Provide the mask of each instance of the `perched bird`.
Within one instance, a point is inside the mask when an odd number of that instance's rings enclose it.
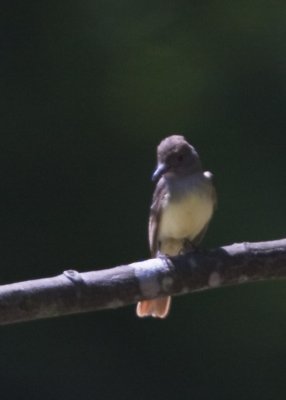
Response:
[[[157,167],[152,178],[157,184],[153,196],[149,221],[149,242],[152,258],[162,254],[169,256],[174,256],[196,248],[205,234],[216,204],[216,193],[212,181],[212,173],[203,171],[199,156],[194,147],[189,144],[182,135],[172,135],[162,140],[157,149]],[[158,299],[139,301],[136,311],[139,317],[151,316],[161,318],[165,318],[169,313],[171,301],[171,297],[163,297]]]

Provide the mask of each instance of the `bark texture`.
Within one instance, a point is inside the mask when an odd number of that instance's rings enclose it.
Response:
[[[26,321],[111,308],[116,308],[131,304],[143,299],[149,299],[169,295],[179,295],[216,287],[270,279],[286,278],[286,239],[274,241],[255,243],[241,243],[209,250],[205,250],[170,258],[156,258],[103,270],[80,273],[71,269],[58,276],[16,283],[0,286],[0,325],[10,324],[22,321]]]

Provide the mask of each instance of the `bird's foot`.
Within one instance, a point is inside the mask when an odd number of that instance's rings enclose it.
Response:
[[[156,254],[156,258],[166,259],[168,256],[160,251],[159,249]]]
[[[192,253],[197,251],[198,249],[198,247],[193,244],[189,239],[185,239],[183,245],[182,250],[181,248],[180,254]]]

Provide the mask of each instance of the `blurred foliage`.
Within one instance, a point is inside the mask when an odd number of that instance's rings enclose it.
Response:
[[[199,151],[205,167],[214,173],[219,197],[219,207],[204,243],[206,247],[234,242],[269,240],[285,236],[286,72],[286,4],[282,1],[152,1],[110,0],[45,2],[32,0],[28,2],[17,1],[1,3],[1,100],[0,209],[1,283],[55,275],[68,267],[84,271],[95,268],[103,268],[149,257],[146,230],[152,187],[150,178],[155,162],[155,149],[159,141],[170,132],[183,132]],[[173,398],[216,399],[280,399],[285,397],[285,381],[286,287],[283,281],[215,290],[175,299],[171,315],[166,321],[138,320],[132,308],[5,327],[0,330],[1,356],[0,365],[1,399],[101,398],[132,399],[169,399]]]

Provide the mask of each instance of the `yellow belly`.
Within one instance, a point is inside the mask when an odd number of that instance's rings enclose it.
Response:
[[[207,189],[205,194],[200,191],[194,193],[193,191],[189,194],[182,197],[182,199],[175,201],[169,201],[167,198],[162,214],[160,225],[159,240],[163,240],[168,238],[179,239],[184,239],[188,238],[190,241],[198,235],[211,218],[213,211],[213,202],[211,194]]]

